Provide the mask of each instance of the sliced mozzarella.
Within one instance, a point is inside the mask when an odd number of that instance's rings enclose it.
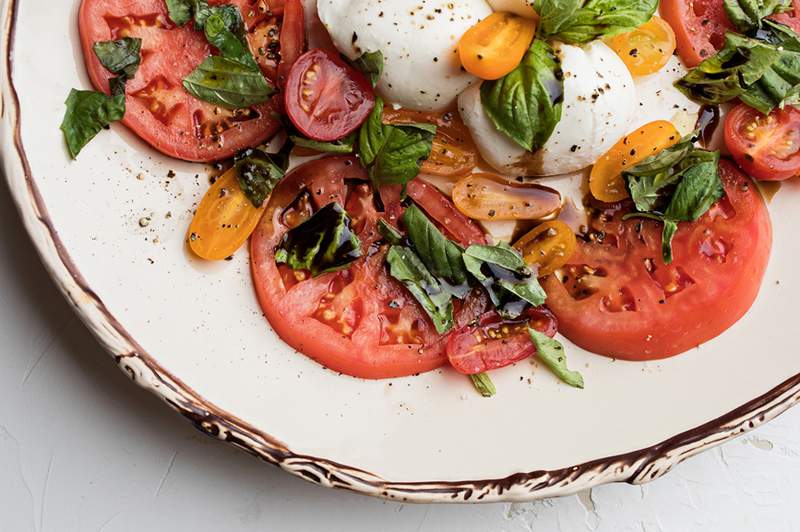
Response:
[[[675,87],[674,83],[688,72],[678,57],[673,56],[665,66],[660,71],[650,75],[634,78],[638,100],[638,106],[630,126],[631,132],[648,123],[659,120],[671,121],[684,136],[694,130],[700,109],[700,105],[691,100]]]
[[[459,110],[485,160],[500,172],[535,176],[558,175],[579,171],[591,165],[629,131],[629,123],[636,110],[636,93],[632,77],[624,64],[614,51],[601,42],[596,41],[580,47],[556,43],[555,48],[560,59],[564,76],[564,101],[562,117],[554,132],[543,148],[534,153],[527,152],[496,129],[486,114],[481,103],[479,89],[474,87],[464,92],[459,99]]]
[[[472,26],[493,12],[485,0],[394,0],[390,1],[358,0],[317,0],[318,14],[339,51],[352,60],[367,52],[382,51],[385,63],[384,73],[378,85],[378,91],[388,102],[411,109],[429,111],[445,110],[462,91],[478,80],[462,70],[456,49],[461,36]]]
[[[496,11],[501,11],[513,13],[528,18],[533,18],[537,16],[533,6],[533,0],[487,0],[491,7]]]

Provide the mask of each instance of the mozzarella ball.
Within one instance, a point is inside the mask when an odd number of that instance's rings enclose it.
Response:
[[[487,0],[494,11],[500,11],[513,13],[528,18],[536,18],[537,15],[533,7],[533,0]]]
[[[675,87],[674,83],[689,72],[677,56],[673,56],[665,66],[659,71],[650,75],[634,78],[638,100],[638,106],[630,126],[631,132],[648,123],[659,120],[671,121],[683,135],[691,133],[694,129],[697,121],[701,106],[687,97]]]
[[[457,48],[460,38],[468,29],[493,12],[485,0],[397,0],[385,1],[363,0],[317,0],[318,14],[339,51],[352,60],[367,52],[381,51],[384,57],[385,69],[377,89],[387,102],[410,109],[425,111],[441,111],[451,106],[460,92],[479,80],[461,69]]]
[[[557,43],[553,46],[560,60],[564,76],[564,99],[561,119],[550,138],[541,149],[533,153],[528,152],[496,129],[486,114],[481,103],[479,87],[474,87],[464,92],[459,99],[459,110],[485,160],[501,173],[535,176],[559,175],[579,171],[591,165],[629,131],[629,124],[637,109],[634,82],[627,68],[614,51],[601,42],[595,41],[582,47]]]

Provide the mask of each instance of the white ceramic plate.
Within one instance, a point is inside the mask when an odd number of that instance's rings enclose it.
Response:
[[[562,385],[544,370],[526,362],[493,374],[499,393],[491,400],[480,398],[465,378],[445,369],[413,378],[371,383],[338,375],[293,352],[275,336],[260,313],[251,285],[245,250],[231,262],[205,265],[186,254],[183,242],[192,209],[208,186],[204,167],[177,162],[156,154],[120,125],[98,136],[74,163],[68,160],[58,127],[64,112],[63,102],[71,87],[88,88],[75,28],[78,1],[12,0],[3,3],[2,154],[6,174],[24,223],[53,278],[92,331],[136,383],[157,394],[204,432],[229,442],[310,481],[385,497],[419,502],[524,500],[565,494],[610,481],[644,482],[654,479],[685,458],[761,424],[796,403],[800,389],[795,303],[800,297],[800,279],[795,272],[800,252],[797,181],[783,189],[770,207],[774,215],[775,248],[761,295],[747,316],[723,336],[694,351],[660,363],[627,363],[594,356],[568,345],[571,365],[583,371],[588,386],[582,392]]]

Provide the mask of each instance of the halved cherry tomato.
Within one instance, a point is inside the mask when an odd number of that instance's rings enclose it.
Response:
[[[142,62],[135,77],[127,83],[126,113],[122,123],[154,148],[169,156],[190,161],[209,162],[227,158],[246,148],[258,145],[273,136],[280,127],[280,122],[274,115],[279,106],[279,98],[274,98],[269,102],[246,109],[228,110],[194,98],[184,88],[181,81],[213,52],[203,33],[194,29],[193,24],[178,27],[170,21],[164,0],[82,0],[78,21],[84,59],[91,82],[97,90],[108,92],[111,73],[103,67],[93,51],[93,43],[127,36],[142,38]],[[248,24],[248,40],[251,48],[270,45],[270,38],[259,44],[257,36],[251,35],[255,28]],[[232,0],[246,18],[252,8],[250,0]],[[219,5],[224,0],[211,0],[212,5]]]
[[[469,132],[458,113],[450,112],[437,113],[416,111],[404,109],[396,110],[391,106],[386,105],[384,109],[383,119],[386,124],[394,124],[426,123],[436,125],[437,129],[430,156],[422,165],[420,173],[446,177],[455,177],[467,175],[478,165],[478,151]]]
[[[790,106],[780,109],[776,109],[766,116],[744,104],[740,104],[727,115],[725,123],[725,138],[726,144],[733,157],[742,169],[757,179],[771,181],[779,181],[800,175],[800,109]]]
[[[514,220],[535,220],[542,219],[558,211],[562,204],[560,193],[552,188],[539,185],[514,182],[492,174],[478,173],[463,178],[454,186],[452,194],[453,201],[459,211],[470,218],[487,221]]]
[[[451,201],[433,186],[419,179],[415,179],[407,184],[407,194],[442,228],[453,238],[464,246],[468,246],[472,244],[486,244],[484,233],[477,224],[465,216],[454,207]]]
[[[285,0],[283,7],[283,19],[280,34],[280,61],[277,68],[277,79],[279,87],[284,87],[290,71],[305,49],[305,16],[302,0]]]
[[[326,142],[341,139],[354,131],[363,123],[374,107],[375,99],[373,89],[364,75],[350,66],[337,55],[327,50],[313,49],[301,56],[295,63],[288,75],[285,93],[285,104],[287,113],[292,122],[302,134],[314,140]]]
[[[670,25],[675,33],[678,54],[685,64],[691,68],[713,55],[723,46],[726,31],[736,31],[726,15],[723,0],[662,0],[660,4],[660,14]]]
[[[266,203],[260,208],[255,207],[242,191],[238,181],[238,174],[236,168],[232,168],[219,177],[207,192],[200,203],[189,228],[187,237],[189,246],[198,257],[208,260],[222,260],[234,254],[245,242],[257,225],[266,206]]]
[[[300,166],[286,176],[272,193],[261,221],[251,239],[251,268],[256,292],[263,311],[273,328],[289,345],[332,370],[363,378],[384,378],[404,376],[435,369],[447,362],[445,340],[438,334],[426,314],[404,286],[389,275],[385,266],[386,247],[375,223],[386,214],[377,210],[367,174],[354,157],[324,157]],[[285,233],[319,208],[333,201],[341,203],[352,219],[352,226],[362,241],[363,257],[346,270],[312,278],[275,262],[275,249]],[[476,290],[455,311],[456,326],[460,328],[476,319],[486,311],[487,303],[483,290]]]
[[[648,75],[659,71],[669,60],[676,48],[676,40],[675,33],[667,22],[658,16],[654,16],[651,20],[630,32],[621,34],[611,38],[608,44],[621,58],[632,75],[637,76]]]
[[[556,319],[550,311],[543,307],[529,309],[521,318],[514,320],[503,320],[494,310],[482,316],[479,322],[470,324],[451,333],[447,342],[447,355],[452,366],[461,373],[471,375],[504,367],[534,355],[537,351],[527,330],[531,327],[552,337],[556,334],[558,327]]]
[[[631,209],[626,203],[602,204],[592,211],[590,230],[567,265],[554,275],[543,278],[542,284],[548,295],[547,304],[559,320],[559,331],[576,344],[595,353],[623,359],[644,360],[663,358],[687,351],[721,334],[745,314],[756,298],[767,266],[772,242],[772,233],[769,214],[755,184],[730,162],[723,159],[720,164],[720,175],[726,195],[695,223],[681,223],[673,241],[674,262],[666,266],[661,258],[662,224],[651,220],[622,219]]]
[[[462,36],[458,46],[459,57],[465,70],[481,79],[494,80],[501,78],[516,68],[529,48],[536,32],[536,24],[534,20],[503,12],[495,12],[471,28]]]
[[[647,158],[677,143],[681,137],[674,125],[668,121],[656,121],[647,124],[623,138],[595,163],[592,169],[589,182],[592,195],[598,200],[609,203],[618,202],[630,196],[622,173],[625,169],[635,165]]]
[[[538,265],[538,275],[542,277],[553,273],[568,262],[577,248],[577,238],[571,228],[562,221],[554,220],[539,225],[516,242],[513,247],[520,251],[529,266]]]

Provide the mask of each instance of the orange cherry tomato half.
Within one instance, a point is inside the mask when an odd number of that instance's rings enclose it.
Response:
[[[384,106],[383,121],[388,124],[398,124],[425,123],[436,125],[437,129],[430,156],[422,165],[420,173],[446,177],[459,177],[471,173],[478,163],[478,151],[467,128],[461,119],[459,114],[451,111],[438,113],[417,111],[402,109],[397,110],[390,106]]]
[[[623,138],[598,160],[592,169],[589,182],[592,195],[598,200],[608,203],[620,201],[630,196],[622,172],[622,171],[675,144],[681,139],[680,134],[671,122],[662,120],[649,123]]]
[[[529,266],[538,265],[538,275],[542,277],[553,273],[565,265],[576,251],[577,245],[577,238],[571,228],[562,221],[554,220],[539,225],[516,242],[513,247],[521,253]]]
[[[516,68],[529,48],[536,32],[536,21],[503,12],[496,12],[469,29],[462,37],[459,43],[458,50],[461,63],[466,71],[482,79],[495,80],[504,76]]]
[[[608,44],[620,56],[632,75],[637,76],[649,75],[659,71],[666,65],[676,48],[676,39],[675,34],[670,25],[658,16],[654,16],[650,21],[630,32],[624,33],[611,38]]]
[[[237,169],[233,168],[218,178],[202,199],[189,228],[188,235],[188,245],[196,256],[208,260],[223,260],[234,254],[245,242],[258,224],[267,202],[260,208],[255,207],[242,191],[238,181]]]
[[[560,193],[551,188],[533,184],[525,184],[507,180],[493,174],[477,173],[464,178],[455,184],[452,194],[453,201],[459,211],[470,218],[487,221],[536,220],[552,215],[560,209],[562,204]]]

